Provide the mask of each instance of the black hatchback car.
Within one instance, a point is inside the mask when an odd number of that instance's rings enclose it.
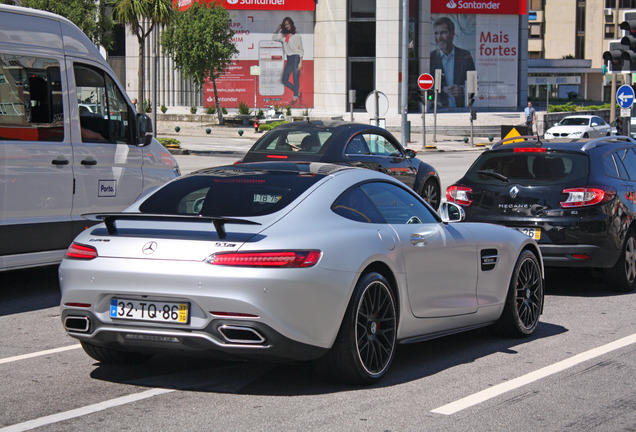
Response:
[[[404,148],[392,134],[383,128],[364,124],[340,121],[330,122],[313,121],[286,123],[271,130],[258,140],[240,162],[281,161],[297,161],[342,163],[377,170],[390,175],[401,181],[414,190],[437,211],[441,201],[441,187],[438,173],[433,167],[417,158],[414,150]]]
[[[636,141],[627,137],[617,136],[596,139],[542,142],[535,137],[526,137],[520,142],[508,143],[504,141],[493,145],[492,149],[481,154],[460,180],[447,188],[446,195],[448,200],[463,206],[468,221],[490,222],[514,228],[535,239],[540,246],[545,266],[602,268],[612,290],[631,292],[636,285]]]

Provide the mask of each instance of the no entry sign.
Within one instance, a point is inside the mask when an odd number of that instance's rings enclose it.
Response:
[[[420,89],[424,90],[428,90],[432,88],[434,84],[434,81],[433,76],[427,73],[422,73],[418,78],[418,85]]]

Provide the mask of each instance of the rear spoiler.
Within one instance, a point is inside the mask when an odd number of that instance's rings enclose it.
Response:
[[[117,233],[116,220],[123,220],[147,221],[168,222],[185,222],[212,223],[220,239],[224,238],[227,236],[224,226],[227,223],[249,225],[261,225],[260,223],[244,219],[223,217],[210,217],[194,215],[178,215],[156,214],[132,213],[121,212],[123,213],[111,213],[105,214],[97,213],[83,214],[82,217],[89,220],[99,221],[103,221],[109,234],[113,235]]]

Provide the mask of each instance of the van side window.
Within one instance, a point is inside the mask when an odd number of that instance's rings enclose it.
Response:
[[[0,140],[39,141],[64,141],[64,125],[62,89],[59,61],[50,58],[4,54],[0,53]]]
[[[101,70],[88,66],[75,64],[74,70],[78,108],[83,142],[95,142],[130,143],[129,108],[124,97],[112,79]]]

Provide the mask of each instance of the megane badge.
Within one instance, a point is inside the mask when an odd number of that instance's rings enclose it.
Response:
[[[517,186],[514,186],[510,189],[509,194],[512,199],[515,199],[517,196],[519,192],[519,190]]]
[[[147,255],[151,254],[155,252],[158,246],[156,242],[152,241],[145,244],[142,249],[142,252]]]

